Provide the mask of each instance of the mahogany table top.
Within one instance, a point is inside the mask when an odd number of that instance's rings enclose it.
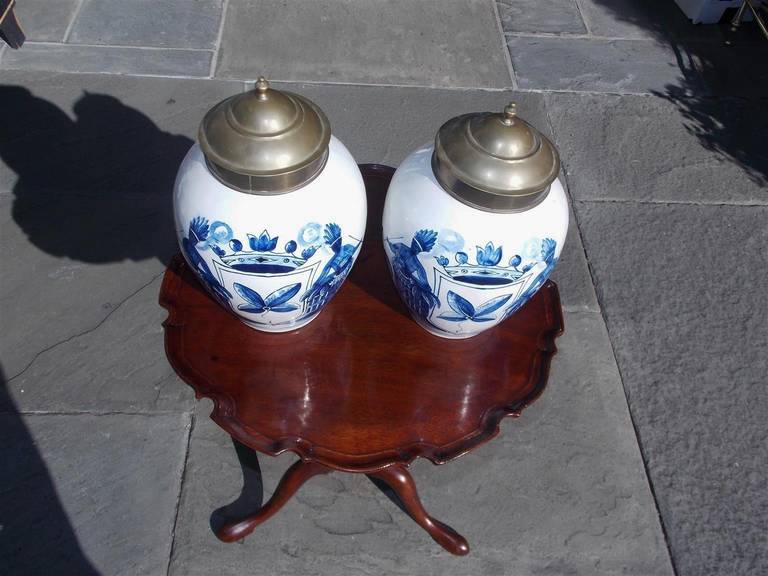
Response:
[[[368,473],[393,463],[407,464],[419,455],[441,464],[494,437],[503,416],[515,416],[540,395],[546,384],[555,338],[563,332],[563,322],[557,286],[548,281],[527,304],[501,325],[468,340],[445,340],[427,333],[410,318],[391,281],[381,240],[381,209],[392,170],[382,166],[362,166],[370,203],[368,225],[361,254],[343,288],[315,321],[297,331],[281,334],[263,333],[246,326],[207,295],[180,256],[171,263],[163,281],[160,302],[170,313],[164,325],[167,356],[178,374],[201,396],[210,397],[216,405],[211,417],[235,439],[271,456],[287,450],[334,469]]]

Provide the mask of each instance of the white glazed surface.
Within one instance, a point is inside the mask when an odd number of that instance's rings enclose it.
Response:
[[[215,298],[253,328],[273,333],[296,329],[310,322],[340,287],[358,254],[365,230],[367,206],[364,184],[358,167],[351,155],[340,141],[332,137],[329,146],[329,158],[322,172],[307,185],[289,193],[269,196],[239,192],[222,184],[209,172],[199,145],[195,144],[184,159],[177,176],[174,192],[174,211],[177,236],[185,258]]]
[[[468,338],[494,326],[512,314],[537,291],[549,275],[561,252],[568,228],[568,208],[566,196],[559,180],[553,181],[549,194],[541,203],[527,211],[504,214],[487,212],[467,206],[450,195],[436,181],[431,165],[433,145],[425,145],[412,153],[398,168],[388,189],[383,216],[384,244],[395,283],[415,320],[433,334],[447,338]]]

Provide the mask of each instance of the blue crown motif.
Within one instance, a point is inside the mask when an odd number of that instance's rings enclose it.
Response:
[[[522,261],[518,254],[511,258],[509,267],[498,266],[502,259],[503,250],[501,246],[495,247],[493,242],[488,242],[484,247],[476,246],[475,264],[470,264],[468,253],[461,251],[454,253],[455,265],[451,265],[449,259],[443,255],[436,258],[437,262],[441,265],[449,276],[456,281],[487,286],[510,284],[519,279],[527,270],[517,268]]]
[[[246,233],[246,241],[235,238],[231,226],[218,220],[211,223],[205,217],[195,217],[190,222],[187,236],[181,239],[183,250],[189,262],[196,270],[207,287],[220,302],[250,316],[248,322],[252,324],[273,325],[297,321],[297,319],[277,320],[270,313],[298,312],[298,321],[317,313],[336,293],[349,273],[362,242],[352,236],[353,243],[345,243],[341,227],[332,221],[324,226],[316,222],[307,222],[300,229],[294,239],[290,239],[280,247],[280,237],[271,235],[266,228],[258,235]],[[215,255],[208,264],[202,254],[207,251]],[[259,279],[258,290],[244,283]],[[243,301],[238,303],[232,301],[234,293]]]

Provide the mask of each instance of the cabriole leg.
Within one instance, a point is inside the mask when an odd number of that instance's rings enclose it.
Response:
[[[398,464],[394,464],[368,475],[387,484],[396,494],[406,511],[418,525],[428,532],[434,540],[449,552],[456,555],[466,555],[469,551],[468,543],[464,538],[449,526],[431,517],[424,508],[419,498],[413,478],[404,466]]]

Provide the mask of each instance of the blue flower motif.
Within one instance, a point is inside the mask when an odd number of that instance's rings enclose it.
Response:
[[[306,224],[299,230],[298,237],[298,241],[303,246],[314,245],[320,238],[322,227],[319,223],[311,222]]]
[[[444,267],[448,265],[450,261],[446,257],[441,255],[441,256],[436,257],[437,263]]]
[[[210,225],[209,232],[211,237],[210,240],[221,244],[225,244],[231,240],[233,236],[233,231],[229,225],[220,221],[216,221]]]
[[[314,255],[318,248],[319,247],[315,245],[304,249],[301,254],[301,256],[304,260],[308,260],[310,258]]]
[[[515,255],[510,259],[509,264],[512,267],[516,269],[521,264],[522,260],[521,256],[519,255]]]
[[[502,253],[502,247],[494,248],[493,242],[488,242],[484,248],[478,246],[476,247],[477,253],[476,257],[478,265],[485,266],[496,266],[501,261]]]
[[[266,252],[271,252],[277,247],[278,237],[271,238],[268,232],[265,229],[258,237],[248,234],[250,248],[255,251]]]
[[[476,309],[469,301],[452,291],[448,291],[447,296],[447,301],[453,312],[447,312],[439,315],[439,318],[455,322],[470,320],[476,322],[481,322],[494,321],[494,316],[488,316],[504,305],[512,296],[511,294],[499,296],[487,301]]]
[[[216,244],[211,244],[211,247],[214,252],[215,253],[220,257],[222,257],[226,255],[226,251]]]
[[[455,255],[455,259],[459,265],[463,265],[467,263],[468,261],[468,255],[464,252],[457,252]]]
[[[238,305],[238,309],[244,312],[262,314],[268,312],[288,312],[298,309],[297,305],[286,303],[300,291],[301,284],[297,283],[283,287],[269,294],[266,298],[262,298],[259,294],[250,288],[239,283],[234,283],[235,291],[248,303]]]
[[[286,253],[294,253],[298,247],[296,242],[294,240],[290,240],[290,241],[286,243],[285,248]]]
[[[238,252],[242,250],[243,246],[242,242],[240,240],[236,239],[232,239],[229,244],[231,249],[235,252]]]

